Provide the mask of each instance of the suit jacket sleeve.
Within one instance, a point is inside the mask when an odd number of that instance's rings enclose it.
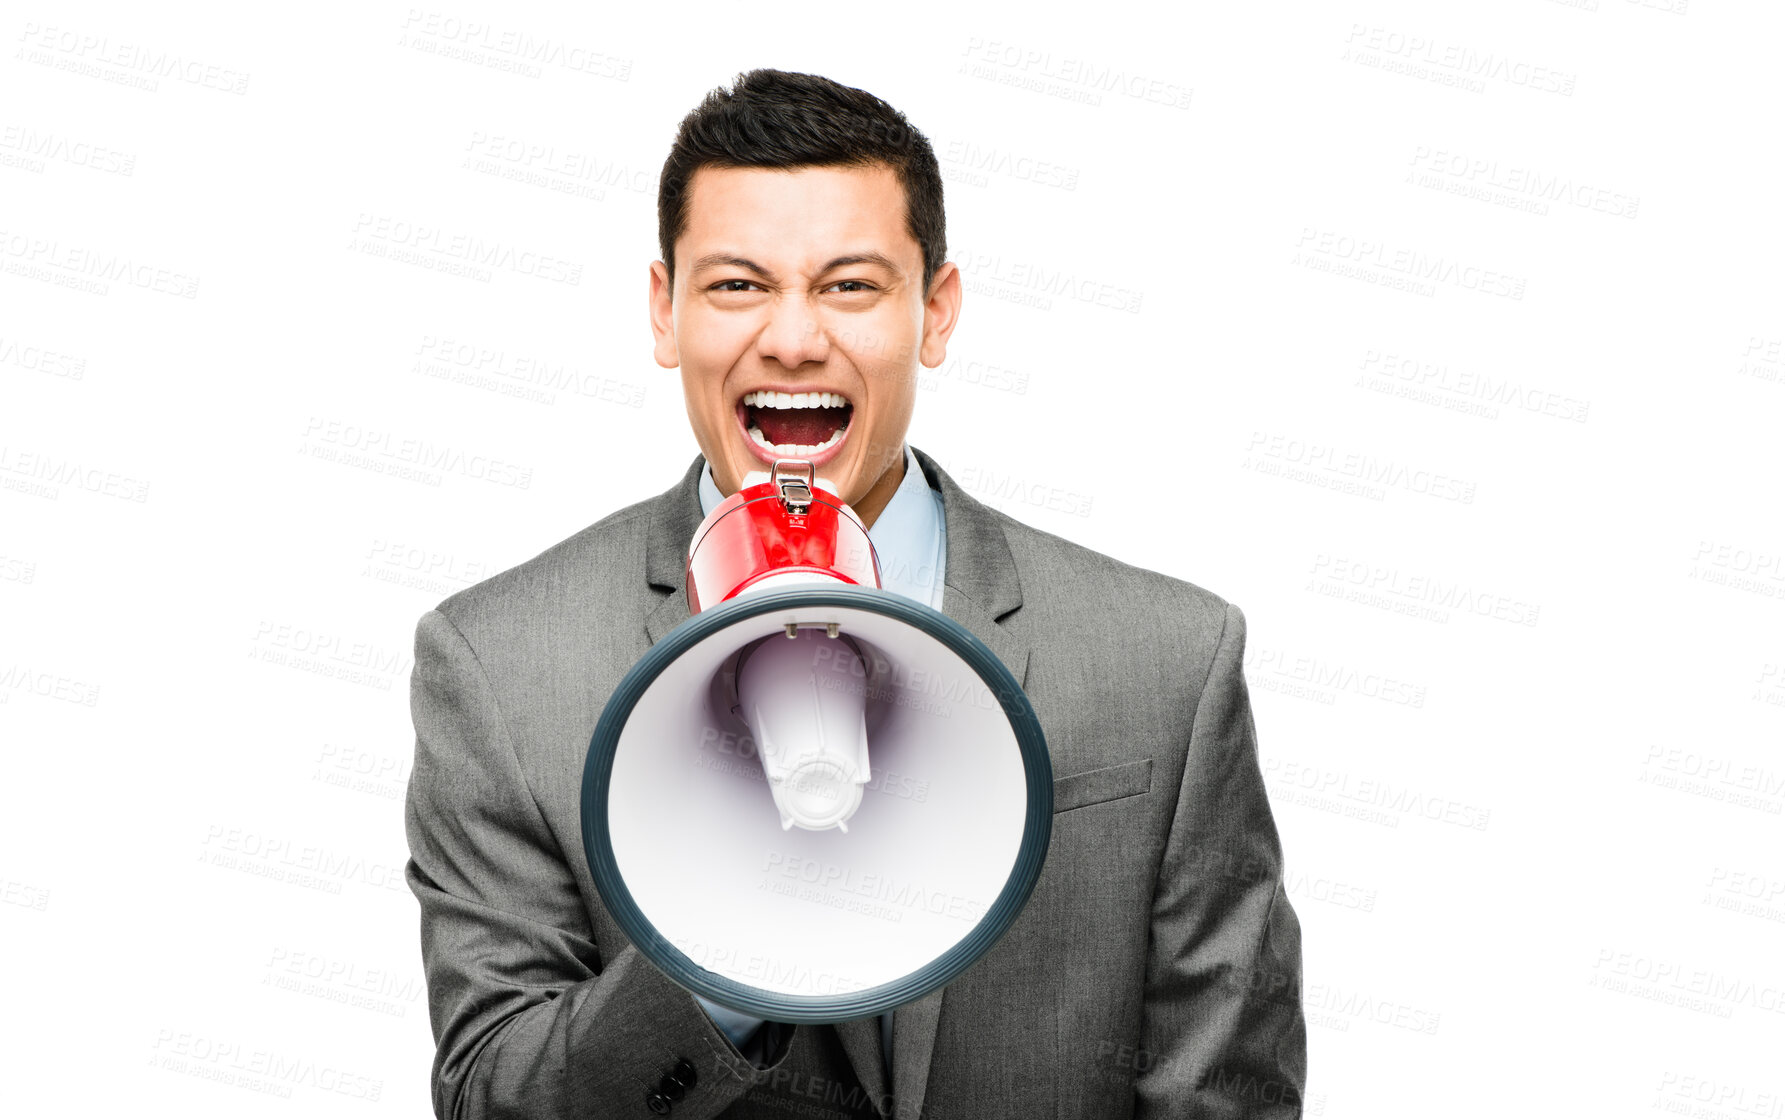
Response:
[[[1301,1004],[1300,924],[1283,891],[1281,850],[1265,793],[1242,666],[1246,623],[1238,607],[1227,605],[1223,628],[1194,716],[1186,764],[1156,888],[1151,920],[1135,1116],[1147,1120],[1162,1118],[1299,1117],[1305,1080],[1306,1036]]]
[[[467,639],[441,612],[431,610],[418,624],[411,698],[417,741],[404,818],[411,853],[405,876],[420,905],[422,952],[436,1052],[431,1075],[435,1115],[462,1120],[651,1117],[646,1098],[681,1060],[695,1068],[696,1082],[673,1106],[675,1117],[713,1118],[748,1089],[751,1066],[694,1001],[629,945],[610,960],[601,960],[577,883],[526,782],[489,681]]]

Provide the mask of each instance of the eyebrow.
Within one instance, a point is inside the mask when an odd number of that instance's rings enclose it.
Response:
[[[731,254],[716,253],[702,256],[694,262],[692,271],[698,272],[717,267],[736,267],[751,272],[768,281],[774,282],[777,278],[771,270],[747,258]],[[842,267],[859,264],[866,264],[881,267],[896,275],[902,275],[902,271],[894,261],[879,252],[870,251],[837,257],[826,263],[819,271],[820,276]]]
[[[895,275],[901,275],[902,271],[896,263],[879,252],[871,251],[864,253],[847,255],[835,258],[827,263],[820,271],[820,276],[835,269],[851,265],[864,264],[874,265],[885,269]]]
[[[693,273],[716,267],[737,267],[754,273],[767,280],[773,281],[775,277],[771,271],[747,258],[729,254],[719,253],[702,256],[693,263]]]

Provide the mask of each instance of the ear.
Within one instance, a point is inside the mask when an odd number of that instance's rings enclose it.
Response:
[[[942,363],[946,355],[946,346],[957,323],[963,294],[959,269],[953,262],[945,262],[934,276],[926,299],[919,357],[924,367],[935,368]]]
[[[654,359],[662,368],[676,368],[679,364],[679,351],[676,343],[672,287],[667,268],[662,261],[653,261],[650,266],[649,314],[654,339]]]

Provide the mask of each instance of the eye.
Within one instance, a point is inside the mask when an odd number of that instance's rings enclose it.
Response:
[[[846,280],[833,283],[825,291],[836,290],[846,292],[864,292],[874,290],[872,285],[862,281],[854,280]]]
[[[717,291],[740,292],[753,289],[757,286],[748,280],[734,279],[720,282],[712,286],[710,290]]]

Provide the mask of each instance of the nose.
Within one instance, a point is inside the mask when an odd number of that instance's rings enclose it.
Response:
[[[829,338],[823,325],[805,300],[784,296],[774,301],[765,324],[757,339],[757,350],[760,356],[774,360],[788,369],[794,369],[808,362],[822,363],[828,358]]]

